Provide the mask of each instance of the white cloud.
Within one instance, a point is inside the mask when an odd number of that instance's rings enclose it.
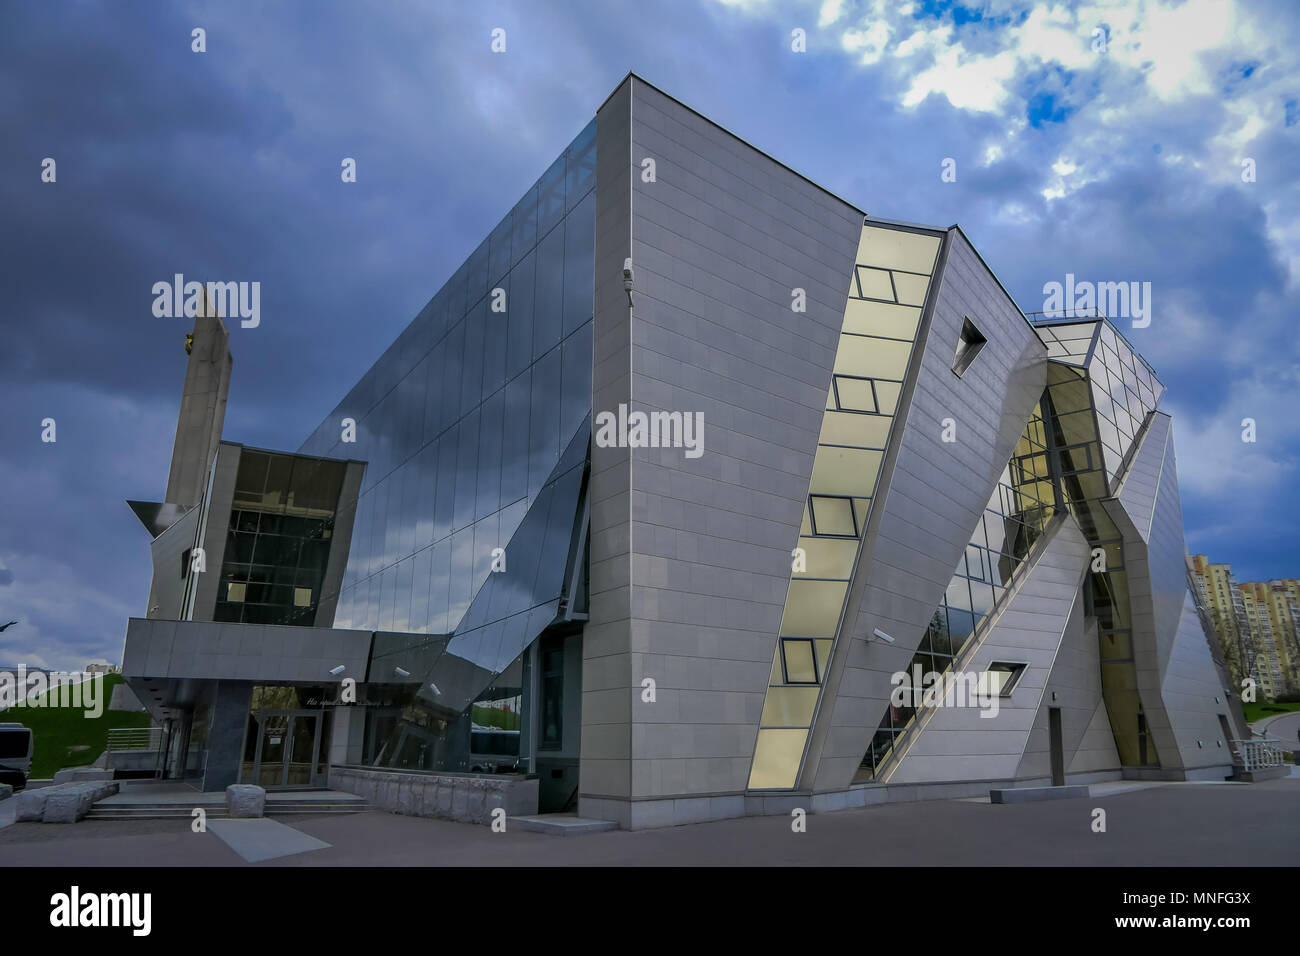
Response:
[[[818,25],[819,28],[824,28],[838,21],[843,16],[843,0],[826,0],[822,4],[819,14]]]
[[[1016,59],[1012,54],[1004,52],[991,57],[967,56],[961,45],[957,44],[939,54],[934,65],[915,76],[910,87],[901,100],[904,107],[915,106],[932,93],[942,93],[955,108],[986,112],[1000,112],[1010,96],[1005,84],[1016,73]]]

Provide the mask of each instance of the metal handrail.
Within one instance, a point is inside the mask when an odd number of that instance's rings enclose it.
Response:
[[[106,749],[110,751],[154,751],[160,749],[161,744],[162,728],[158,727],[146,728],[114,728],[107,731]]]
[[[1258,771],[1283,766],[1284,743],[1278,738],[1261,737],[1248,740],[1232,740],[1232,746],[1241,759],[1246,772]]]

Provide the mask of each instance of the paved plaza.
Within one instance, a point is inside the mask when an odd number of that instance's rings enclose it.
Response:
[[[901,803],[806,817],[807,832],[793,833],[788,816],[754,817],[639,832],[616,831],[568,837],[510,830],[494,834],[489,828],[371,811],[347,815],[280,817],[261,840],[211,824],[207,833],[191,833],[189,820],[89,820],[73,825],[15,823],[0,829],[0,866],[426,866],[711,865],[778,866],[821,865],[1235,866],[1294,865],[1300,858],[1300,775],[1262,783],[1102,784],[1089,797],[1012,805],[991,805],[987,798]],[[1106,810],[1106,833],[1092,832],[1093,810]]]

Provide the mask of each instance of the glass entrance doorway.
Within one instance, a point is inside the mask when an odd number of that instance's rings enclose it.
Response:
[[[246,742],[246,758],[242,766],[241,780],[270,789],[324,786],[324,765],[321,759],[322,711],[263,710],[250,716],[250,735]]]

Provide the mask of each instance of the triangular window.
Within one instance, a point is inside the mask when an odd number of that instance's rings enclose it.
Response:
[[[964,318],[961,334],[952,368],[955,373],[961,377],[987,342],[986,338],[968,318]]]

